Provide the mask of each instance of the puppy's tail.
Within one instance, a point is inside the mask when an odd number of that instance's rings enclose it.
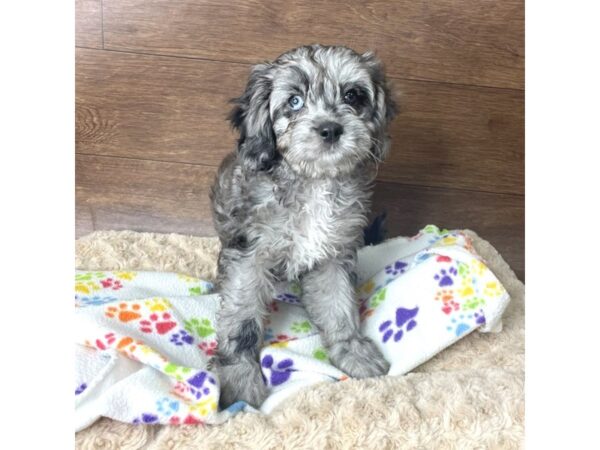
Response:
[[[387,216],[387,212],[385,211],[374,218],[371,224],[364,228],[364,241],[365,245],[376,245],[384,241],[388,232],[385,228],[385,220]]]

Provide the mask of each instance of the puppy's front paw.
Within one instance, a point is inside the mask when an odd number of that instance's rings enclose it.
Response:
[[[241,400],[257,408],[259,408],[267,396],[268,392],[264,382],[259,364],[255,361],[251,361],[244,359],[239,359],[232,363],[225,365],[218,365],[214,368],[219,376],[221,389],[219,402],[221,407],[225,408],[237,401]]]
[[[350,376],[356,378],[362,378],[378,376],[386,374],[389,369],[389,364],[376,346],[369,338],[359,336],[349,340],[336,343],[332,345],[329,349],[330,358],[334,365]]]

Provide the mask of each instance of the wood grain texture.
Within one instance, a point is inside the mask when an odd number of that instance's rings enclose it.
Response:
[[[101,49],[103,47],[102,26],[102,9],[101,0],[75,0],[75,40],[76,46],[97,48]]]
[[[77,153],[212,165],[217,166],[224,156],[234,148],[236,137],[231,131],[225,117],[230,108],[228,100],[242,92],[249,68],[238,64],[78,49],[76,65],[77,122],[76,127]],[[381,168],[380,179],[411,184],[523,194],[524,180],[523,130],[524,102],[522,91],[461,86],[427,82],[395,80],[394,84],[401,110],[391,129],[393,144],[388,161]]]
[[[77,214],[86,213],[86,208],[92,211],[95,229],[107,229],[181,233],[205,236],[215,235],[209,205],[208,190],[214,179],[216,168],[175,163],[144,161],[121,158],[78,155],[76,168],[77,180]],[[387,210],[388,236],[415,234],[424,225],[431,223],[448,228],[471,228],[488,240],[500,251],[519,277],[523,278],[524,268],[523,252],[524,240],[524,204],[522,196],[405,186],[395,183],[381,182],[376,184],[373,200],[372,217]],[[88,232],[87,228],[78,228],[78,237]]]
[[[78,155],[76,159],[76,209],[87,207],[92,209],[95,229],[105,229],[147,231],[167,233],[171,232],[200,235],[214,235],[208,197],[209,188],[214,179],[216,168],[183,164],[146,161],[132,159]]]
[[[502,255],[520,279],[524,281],[524,227],[524,196],[518,195],[462,191],[458,190],[409,186],[385,182],[378,182],[375,187],[371,217],[375,217],[385,211],[387,214],[386,225],[388,237],[413,235],[426,224],[433,224],[450,229],[471,229],[490,242]]]
[[[347,45],[359,51],[375,49],[385,62],[391,75],[405,78],[523,89],[524,85],[524,9],[522,0],[473,0],[466,2],[451,0],[365,0],[305,0],[299,1],[273,0],[266,2],[262,0],[204,0],[193,2],[186,0],[104,0],[104,48],[252,63],[274,58],[290,48],[312,43]]]

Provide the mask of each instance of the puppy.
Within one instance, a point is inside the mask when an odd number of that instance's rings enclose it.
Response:
[[[362,245],[372,186],[378,163],[384,159],[389,147],[387,128],[396,111],[380,63],[372,53],[359,54],[348,48],[313,45],[290,50],[273,62],[257,65],[252,70],[245,92],[237,99],[229,120],[240,133],[237,151],[224,159],[210,194],[215,225],[222,245],[218,265],[217,289],[223,298],[217,324],[218,352],[213,364],[220,378],[222,407],[241,399],[258,408],[267,394],[258,362],[259,351],[263,337],[263,321],[274,292],[274,283],[283,280],[299,280],[302,290],[302,303],[319,332],[333,364],[352,377],[360,378],[385,374],[390,367],[375,345],[359,333],[359,316],[352,282],[357,250]]]

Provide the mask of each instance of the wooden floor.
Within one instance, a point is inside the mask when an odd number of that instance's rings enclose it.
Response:
[[[207,193],[221,158],[234,148],[235,137],[225,120],[228,99],[241,93],[251,65],[277,56],[285,50],[307,43],[344,44],[359,50],[375,49],[384,62],[402,109],[392,128],[393,145],[390,157],[381,168],[374,198],[373,215],[387,209],[389,235],[413,234],[429,222],[448,228],[471,228],[495,245],[519,276],[524,279],[524,8],[522,0],[493,1],[485,0],[310,1],[120,0],[76,0],[76,234],[80,236],[99,229],[126,229],[214,236]]]

